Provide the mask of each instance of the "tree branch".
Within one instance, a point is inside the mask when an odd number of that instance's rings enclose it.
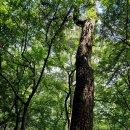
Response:
[[[20,97],[14,88],[10,81],[1,73],[0,72],[0,76],[6,81],[7,81],[8,85],[9,84],[15,95],[21,102],[23,104],[25,104],[24,100]]]
[[[79,19],[79,9],[76,9],[75,7],[73,15],[73,20],[76,25],[82,27],[84,24],[86,20],[84,20],[84,21]]]
[[[67,94],[65,101],[65,108],[66,116],[68,124],[68,130],[70,126],[70,124],[69,113],[67,107],[67,103],[69,96],[70,98],[71,92],[71,88],[73,81],[73,74],[75,71],[75,69],[73,70],[69,73],[68,71],[68,80],[69,88],[69,92]]]
[[[30,102],[38,87],[40,83],[43,76],[44,71],[46,67],[50,54],[52,46],[53,43],[56,37],[59,33],[67,20],[68,17],[72,9],[73,5],[71,5],[71,6],[63,20],[60,26],[55,33],[55,34],[51,40],[49,46],[46,58],[45,57],[44,63],[42,68],[41,73],[39,77],[38,81],[35,86],[34,89],[33,89],[31,94],[30,94],[28,99],[26,103],[27,104],[29,105]]]

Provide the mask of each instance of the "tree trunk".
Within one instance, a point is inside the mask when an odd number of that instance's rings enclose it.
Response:
[[[15,126],[14,130],[18,130],[19,129],[19,125],[20,113],[18,106],[18,100],[16,96],[15,101],[15,109],[16,119]]]
[[[26,123],[27,113],[29,104],[25,104],[24,107],[23,115],[22,116],[21,129],[19,130],[25,130]]]
[[[94,18],[89,20],[86,20],[81,22],[80,26],[82,27],[82,31],[79,46],[77,51],[76,60],[76,86],[74,96],[73,108],[72,115],[70,130],[92,130],[93,128],[93,108],[94,90],[94,86],[93,71],[91,65],[91,61],[92,43],[92,33],[94,28],[95,22]]]

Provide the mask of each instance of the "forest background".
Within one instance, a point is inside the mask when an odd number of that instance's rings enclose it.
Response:
[[[75,69],[75,60],[76,52],[78,47],[81,29],[75,25],[72,18],[75,7],[78,7],[80,11],[79,16],[82,19],[95,18],[97,21],[93,37],[92,65],[94,72],[95,91],[94,96],[94,130],[130,130],[130,50],[130,0],[103,0],[95,1],[90,0],[86,1],[82,0],[76,0],[72,1],[66,0],[48,0],[44,1],[36,0],[0,0],[0,23],[1,27],[0,42],[0,129],[4,130],[8,129],[21,130],[67,130],[70,121],[72,110],[71,98],[73,97],[76,82]]]

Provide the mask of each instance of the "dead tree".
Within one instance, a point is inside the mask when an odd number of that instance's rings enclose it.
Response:
[[[75,23],[82,28],[82,31],[78,48],[76,58],[76,86],[74,96],[73,108],[72,113],[71,123],[70,130],[92,130],[93,128],[93,115],[94,89],[94,84],[93,71],[91,65],[91,61],[92,43],[92,34],[94,29],[95,21],[96,20],[92,19],[82,21],[77,18],[77,15],[74,15],[74,19],[73,17]]]

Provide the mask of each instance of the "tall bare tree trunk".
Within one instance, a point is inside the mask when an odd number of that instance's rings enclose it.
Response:
[[[77,51],[76,60],[76,86],[74,95],[74,99],[73,106],[71,123],[70,130],[92,130],[93,128],[93,112],[94,86],[93,71],[91,65],[91,61],[92,43],[92,33],[94,29],[95,21],[94,19],[89,19],[91,20],[80,21],[76,21],[78,25],[82,27],[82,31],[79,46]]]

